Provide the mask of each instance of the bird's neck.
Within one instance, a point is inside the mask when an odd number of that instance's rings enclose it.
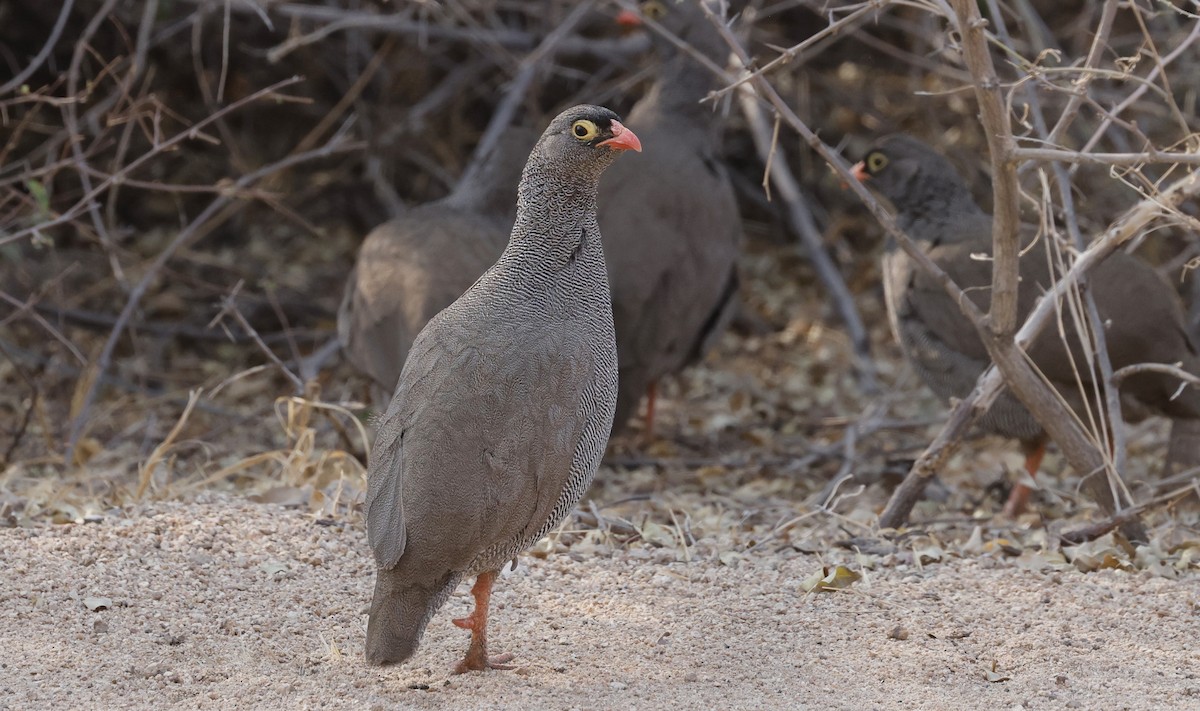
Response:
[[[518,190],[516,219],[510,239],[510,248],[525,251],[534,259],[551,267],[574,258],[585,245],[587,230],[595,231],[597,195],[596,181],[581,176],[574,180],[542,171],[538,165],[532,163],[527,167]]]
[[[629,117],[631,125],[636,125],[641,117],[670,115],[674,118],[681,116],[705,117],[712,114],[712,105],[700,103],[716,86],[716,79],[712,73],[692,57],[678,54],[665,63],[658,77],[646,94],[632,109]]]

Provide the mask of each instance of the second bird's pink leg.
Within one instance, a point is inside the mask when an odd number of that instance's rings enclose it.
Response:
[[[653,381],[647,388],[646,396],[647,398],[647,407],[646,411],[644,435],[648,440],[653,438],[654,428],[654,416],[657,388],[657,381]]]
[[[488,610],[492,586],[499,572],[494,570],[480,573],[472,590],[475,606],[471,614],[465,618],[454,619],[453,623],[458,627],[471,630],[471,641],[464,659],[456,666],[455,673],[463,673],[469,671],[481,671],[492,669],[504,670],[514,668],[504,664],[515,657],[510,653],[489,657],[487,651],[487,629]]]
[[[1013,488],[1003,510],[1003,515],[1009,518],[1015,518],[1024,512],[1032,492],[1031,488],[1019,482]],[[1047,441],[1043,440],[1026,448],[1025,468],[1031,477],[1035,478],[1045,453]]]

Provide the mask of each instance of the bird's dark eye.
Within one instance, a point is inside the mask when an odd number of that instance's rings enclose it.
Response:
[[[572,132],[575,137],[582,141],[590,141],[599,135],[600,131],[596,123],[587,119],[582,119],[574,122],[572,126]]]
[[[642,14],[649,19],[655,21],[659,21],[665,17],[667,13],[667,8],[663,3],[658,0],[647,0],[641,4],[640,10]]]
[[[869,172],[873,174],[878,172],[887,166],[888,162],[887,156],[880,152],[873,152],[866,158],[866,165]]]

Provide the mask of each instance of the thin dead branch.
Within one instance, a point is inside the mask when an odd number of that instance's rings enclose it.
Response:
[[[1182,487],[1111,515],[1104,519],[1082,527],[1062,532],[1059,537],[1064,544],[1076,545],[1097,539],[1118,528],[1122,529],[1138,521],[1140,516],[1148,511],[1171,506],[1188,497],[1196,494],[1195,484]]]
[[[102,375],[109,368],[116,345],[133,316],[135,310],[152,283],[157,279],[161,270],[180,248],[191,242],[195,235],[207,221],[235,199],[238,191],[291,166],[345,152],[360,150],[365,145],[357,142],[339,140],[335,137],[334,141],[314,150],[291,156],[263,167],[238,179],[230,192],[216,198],[182,230],[178,233],[150,264],[143,277],[134,287],[109,337],[105,343],[96,362],[97,371]],[[93,378],[85,389],[81,406],[70,427],[66,449],[65,461],[72,462],[72,454],[85,428],[95,396],[98,379]]]

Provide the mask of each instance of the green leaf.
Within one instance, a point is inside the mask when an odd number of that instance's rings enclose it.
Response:
[[[43,183],[34,179],[30,179],[25,182],[25,186],[37,206],[40,217],[47,217],[50,213],[50,207],[49,194],[47,189]]]

